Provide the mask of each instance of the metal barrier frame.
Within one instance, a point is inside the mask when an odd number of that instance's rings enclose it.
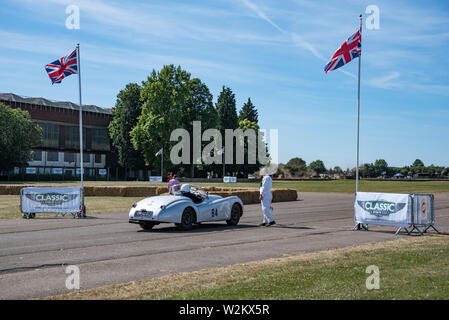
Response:
[[[23,191],[25,188],[20,189],[19,207],[22,214],[22,218],[27,219],[34,219],[36,213],[46,213],[48,214],[50,212],[24,212],[23,210],[22,203],[23,195]],[[81,204],[81,206],[78,211],[74,212],[70,212],[72,215],[74,219],[77,218],[81,218],[84,210],[83,209],[83,204]],[[80,196],[82,200],[84,197],[84,188],[80,188]],[[59,214],[64,217],[67,213],[58,212],[54,212],[56,213],[55,217],[57,217]]]
[[[408,227],[400,227],[396,230],[395,235],[398,235],[403,228],[408,235],[416,234],[423,235],[428,232],[431,227],[435,232],[440,233],[438,229],[434,226],[435,222],[434,199],[434,194],[412,193],[414,194],[408,194],[410,198],[411,208],[411,215],[410,219],[411,223]],[[430,223],[422,224],[415,223],[417,211],[415,213],[415,202],[414,200],[416,196],[429,196],[431,199],[431,212]],[[360,223],[356,223],[352,230],[354,231],[359,230],[369,231],[368,224]]]

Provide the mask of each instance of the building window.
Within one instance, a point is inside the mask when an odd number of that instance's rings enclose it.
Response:
[[[70,152],[65,152],[64,155],[64,162],[68,162],[71,163],[75,162],[75,154]]]
[[[110,147],[110,141],[108,131],[108,129],[104,128],[93,128],[92,131],[92,145],[91,145],[93,150],[109,151]]]
[[[56,161],[60,160],[58,158],[58,152],[47,152],[47,161]]]
[[[100,154],[95,154],[95,163],[101,163],[102,161],[102,155]]]
[[[42,151],[33,151],[32,154],[32,161],[42,161]]]
[[[43,145],[44,147],[57,148],[59,147],[59,125],[47,123],[38,123],[38,125],[40,125],[43,130]]]
[[[90,163],[90,154],[83,153],[83,163]]]
[[[79,142],[80,137],[79,136],[79,127],[77,126],[67,126],[65,129],[65,147],[68,148],[72,148],[77,149],[80,147]],[[86,149],[86,128],[83,128],[83,149]]]

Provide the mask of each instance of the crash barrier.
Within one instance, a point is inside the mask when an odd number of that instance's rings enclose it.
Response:
[[[22,188],[20,192],[20,209],[24,218],[34,218],[36,213],[54,213],[64,215],[68,213],[72,214],[74,217],[79,215],[81,212],[81,200],[83,197],[83,192],[81,188],[59,187],[28,187],[26,188]]]
[[[160,195],[168,192],[168,188],[165,186],[84,186],[84,196],[101,196],[134,197],[144,197]],[[220,187],[208,186],[204,188],[207,192],[225,197],[235,195],[240,197],[244,204],[248,204],[259,203],[259,188]],[[273,202],[293,201],[297,200],[297,191],[293,189],[283,188],[272,189],[273,197]],[[0,194],[19,195],[22,188],[33,187],[36,186],[10,185],[2,185],[1,187],[8,187],[1,190],[0,188]],[[55,187],[48,187],[54,189]]]
[[[368,224],[397,227],[396,235],[403,229],[410,235],[416,230],[421,235],[431,228],[438,232],[434,226],[435,222],[434,205],[434,194],[406,194],[384,193],[358,192],[355,198],[354,208],[356,225],[353,230],[368,230]]]

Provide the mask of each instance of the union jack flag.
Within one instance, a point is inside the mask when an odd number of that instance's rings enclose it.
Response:
[[[77,74],[77,53],[76,49],[66,56],[55,61],[45,66],[47,72],[53,84],[57,83],[61,83],[62,79],[72,74]]]
[[[332,56],[328,64],[324,68],[326,75],[330,71],[337,69],[344,65],[348,63],[353,59],[359,57],[361,50],[361,33],[359,29],[355,34],[348,38]]]

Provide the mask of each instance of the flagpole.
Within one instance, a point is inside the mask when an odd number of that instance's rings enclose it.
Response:
[[[83,163],[83,146],[82,113],[82,105],[81,84],[80,59],[80,49],[79,44],[78,42],[76,47],[77,53],[77,70],[79,78],[79,126],[80,148],[80,169],[81,183],[81,187],[83,195],[81,200],[83,208],[84,208],[84,190]]]
[[[359,141],[360,121],[360,81],[361,61],[361,51],[360,51],[358,67],[358,95],[357,116],[357,126],[356,151],[356,158],[357,156],[356,165],[356,194],[358,193],[359,179]],[[360,14],[360,34],[362,34],[362,14]]]
[[[223,180],[225,176],[225,155],[223,150]]]
[[[163,182],[163,148],[161,148],[161,176]]]

